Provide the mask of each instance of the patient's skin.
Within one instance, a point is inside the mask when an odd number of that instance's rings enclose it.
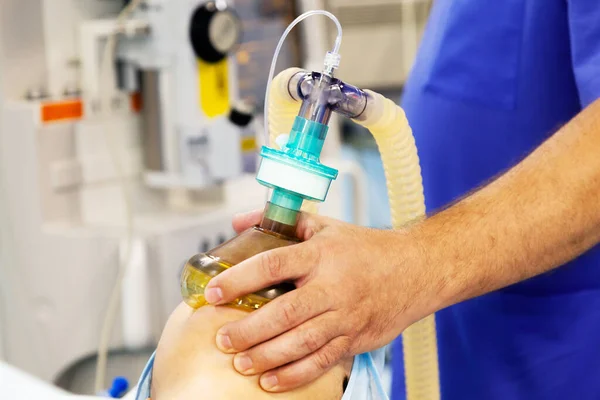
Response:
[[[217,330],[225,324],[243,318],[246,312],[226,307],[203,306],[195,311],[182,302],[171,315],[165,327],[157,349],[152,378],[152,400],[206,399],[219,400],[239,399],[258,400],[285,399],[290,400],[300,399],[340,400],[343,393],[343,381],[349,375],[352,364],[352,358],[336,366],[315,382],[290,392],[275,394],[265,392],[259,387],[258,376],[247,377],[236,372],[233,367],[233,356],[223,353],[216,348],[215,339]]]

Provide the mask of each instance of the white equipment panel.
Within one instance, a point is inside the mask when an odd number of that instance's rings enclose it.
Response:
[[[50,383],[79,361],[95,354],[110,293],[115,284],[123,242],[126,217],[121,183],[106,143],[107,130],[115,138],[118,158],[123,161],[123,176],[134,202],[134,238],[138,267],[125,283],[132,286],[132,297],[123,299],[110,342],[110,350],[127,349],[144,344],[155,345],[168,316],[180,300],[178,275],[183,261],[199,251],[212,247],[234,235],[230,225],[232,214],[264,206],[265,190],[250,176],[232,172],[223,183],[206,182],[195,190],[149,188],[143,179],[143,148],[145,132],[134,96],[116,96],[109,118],[94,113],[83,79],[83,64],[79,33],[97,18],[113,18],[124,2],[100,0],[5,0],[0,8],[0,359]],[[122,324],[123,312],[136,314],[140,317],[129,324]],[[204,1],[186,0],[171,3],[184,4],[188,10]],[[192,80],[189,89],[198,91],[200,82]],[[233,74],[229,89],[237,90]],[[199,129],[208,122],[203,119],[198,122]]]

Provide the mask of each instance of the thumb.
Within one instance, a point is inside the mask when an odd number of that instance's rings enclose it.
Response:
[[[232,224],[233,228],[238,234],[251,227],[260,224],[263,214],[263,210],[256,210],[246,213],[237,214],[233,218]]]

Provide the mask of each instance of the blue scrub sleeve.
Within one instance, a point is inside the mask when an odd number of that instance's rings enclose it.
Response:
[[[598,0],[569,0],[567,2],[573,67],[582,107],[586,107],[600,97],[600,4]]]

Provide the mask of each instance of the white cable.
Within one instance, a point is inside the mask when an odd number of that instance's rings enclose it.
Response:
[[[337,56],[338,64],[339,62],[339,51],[342,40],[342,28],[338,19],[330,12],[323,10],[312,10],[304,13],[297,17],[287,28],[282,35],[277,45],[271,64],[267,83],[264,106],[264,125],[266,142],[266,146],[270,146],[270,134],[268,116],[270,89],[274,74],[278,57],[284,42],[287,36],[296,25],[308,17],[316,15],[323,15],[331,19],[336,25],[338,33],[332,52],[328,53],[328,55],[331,53]]]
[[[95,394],[105,389],[108,347],[120,301],[121,288],[127,267],[130,261],[133,236],[133,214],[131,194],[127,185],[123,167],[119,155],[119,150],[110,131],[108,124],[112,103],[112,99],[115,89],[115,78],[112,67],[114,64],[118,34],[123,30],[123,26],[126,20],[137,7],[141,4],[143,0],[132,0],[121,12],[117,18],[116,30],[107,38],[99,72],[101,117],[103,125],[103,129],[109,153],[122,191],[126,217],[126,224],[125,241],[126,245],[125,256],[119,259],[119,266],[116,280],[110,295],[100,334],[96,367],[95,382]]]

